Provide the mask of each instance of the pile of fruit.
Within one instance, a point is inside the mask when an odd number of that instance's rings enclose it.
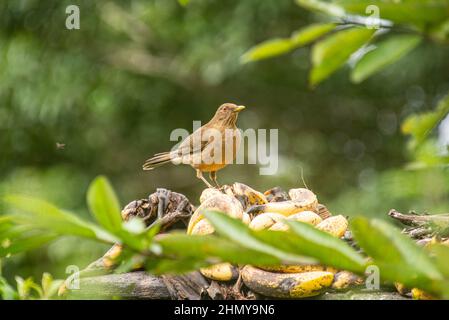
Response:
[[[209,188],[203,191],[200,198],[201,205],[196,209],[189,222],[187,233],[194,235],[207,235],[215,232],[214,228],[204,216],[205,210],[215,210],[223,212],[232,217],[240,220],[254,230],[270,230],[284,232],[288,230],[289,226],[283,222],[289,220],[307,223],[338,238],[343,237],[347,231],[348,223],[347,219],[341,215],[332,216],[324,205],[320,204],[315,194],[310,190],[303,188],[292,189],[287,193],[277,187],[262,193],[251,188],[241,183],[235,183],[230,186],[224,186],[221,190]],[[349,272],[321,265],[303,265],[255,266],[250,265],[242,266],[235,266],[229,263],[221,263],[199,270],[205,277],[217,281],[228,281],[235,280],[240,276],[247,287],[253,291],[264,296],[282,298],[299,298],[315,296],[323,292],[326,288],[338,290],[363,284],[363,279]]]

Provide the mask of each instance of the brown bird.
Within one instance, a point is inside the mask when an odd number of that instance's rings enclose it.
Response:
[[[151,170],[159,166],[169,162],[187,164],[191,165],[196,170],[197,178],[201,179],[208,187],[213,187],[202,175],[203,172],[209,172],[210,178],[218,187],[220,187],[217,181],[217,171],[223,168],[234,161],[241,139],[241,134],[239,130],[236,126],[238,115],[245,107],[236,105],[231,103],[225,103],[219,107],[214,116],[208,123],[196,130],[179,144],[179,146],[171,151],[156,154],[145,162],[143,166],[143,170]]]

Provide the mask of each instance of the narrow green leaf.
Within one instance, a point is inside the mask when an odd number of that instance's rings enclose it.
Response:
[[[358,273],[363,273],[367,265],[366,263],[366,259],[357,252],[341,239],[339,239],[308,224],[304,223],[285,220],[296,237],[294,238],[297,248],[297,253],[315,258],[323,264],[337,268],[355,272]]]
[[[6,280],[6,279],[1,276],[0,277],[0,297],[4,300],[17,300],[19,297],[18,293],[16,291]]]
[[[287,39],[278,38],[276,39],[271,39],[263,42],[255,46],[248,51],[242,56],[241,61],[242,63],[246,63],[259,60],[281,55],[290,52],[293,48],[291,40],[287,38]]]
[[[447,245],[437,244],[432,244],[429,249],[433,256],[436,265],[442,274],[448,279],[449,279],[449,248]]]
[[[265,253],[243,247],[238,244],[214,235],[197,236],[178,233],[171,233],[159,238],[157,243],[161,245],[163,254],[184,258],[193,258],[205,260],[210,259],[214,259],[218,262],[228,262],[236,264],[247,264],[270,265],[275,265],[280,263],[280,259]]]
[[[441,273],[424,250],[394,227],[384,221],[376,219],[369,220],[366,218],[358,217],[351,220],[351,229],[358,244],[373,260],[373,264],[378,266],[380,270],[380,276],[384,279],[393,282],[400,282],[409,287],[418,287],[433,293],[441,291],[440,282],[443,278]]]
[[[118,239],[102,229],[82,220],[75,215],[59,208],[45,201],[32,197],[16,195],[8,195],[4,197],[5,203],[9,204],[12,208],[21,212],[14,215],[14,221],[20,224],[30,226],[36,229],[47,230],[60,235],[73,235],[102,241],[110,243],[120,242]]]
[[[376,6],[379,10],[379,14],[382,19],[387,19],[397,23],[412,24],[419,26],[422,26],[426,24],[436,24],[445,20],[449,11],[449,2],[445,0],[408,0],[404,1],[388,0],[335,0],[334,3],[345,10],[347,13],[356,14],[363,16],[368,16],[372,14],[372,11],[367,12],[367,8],[370,6]]]
[[[415,35],[400,35],[396,36],[392,36],[384,41],[378,43],[375,49],[366,53],[357,63],[354,68],[351,75],[351,80],[356,83],[359,83],[389,65],[395,62],[412,50],[420,43],[422,37]]]
[[[303,263],[308,264],[315,263],[317,260],[282,251],[275,246],[265,243],[256,237],[252,231],[243,223],[224,214],[216,211],[208,211],[204,214],[214,227],[217,233],[234,242],[237,243],[243,247],[271,255],[279,259],[284,263]]]
[[[325,34],[331,31],[335,28],[335,24],[331,23],[323,24],[319,23],[317,24],[313,24],[298,30],[293,33],[290,38],[278,38],[265,41],[253,47],[243,55],[241,59],[242,63],[246,63],[269,58],[287,53],[297,48],[308,44]]]
[[[412,138],[410,142],[410,148],[414,149],[420,146],[426,139],[431,132],[449,112],[449,94],[442,98],[439,102],[435,110],[435,111],[418,114],[413,114],[405,119],[402,124],[401,129],[404,134],[409,134]]]
[[[87,194],[87,200],[89,208],[91,212],[99,223],[107,230],[113,233],[115,233],[122,230],[122,224],[120,204],[116,195],[109,181],[104,176],[100,176],[93,181],[89,187]]]
[[[189,258],[184,258],[170,259],[166,258],[156,259],[150,259],[146,261],[145,268],[148,272],[158,275],[175,274],[182,274],[208,266],[210,263],[200,259],[187,257]]]
[[[333,23],[326,23],[324,24],[320,23],[312,24],[304,28],[298,30],[293,33],[290,39],[293,47],[297,48],[298,47],[306,45],[312,42],[333,30],[337,26]]]
[[[313,67],[311,71],[309,80],[311,85],[314,86],[326,79],[346,62],[352,54],[369,41],[375,30],[355,27],[350,29],[340,31],[320,41],[313,46],[311,59]]]
[[[0,257],[4,257],[15,254],[35,249],[48,243],[52,241],[58,237],[54,234],[48,234],[48,232],[32,231],[30,232],[22,233],[14,237],[10,237],[6,234],[0,234]]]

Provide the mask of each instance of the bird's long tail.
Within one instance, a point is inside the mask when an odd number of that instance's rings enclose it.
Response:
[[[157,167],[170,162],[172,161],[172,153],[170,152],[162,152],[164,153],[160,153],[156,154],[151,158],[145,161],[145,162],[143,166],[143,170],[151,170]]]

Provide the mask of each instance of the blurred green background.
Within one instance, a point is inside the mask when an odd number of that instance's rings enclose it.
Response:
[[[190,167],[169,165],[145,173],[140,168],[145,159],[155,153],[169,150],[174,143],[168,137],[174,128],[192,129],[192,120],[208,121],[221,103],[232,102],[248,106],[239,119],[239,128],[279,129],[279,170],[275,176],[260,176],[258,165],[233,165],[219,172],[220,183],[242,182],[262,191],[278,185],[286,189],[303,186],[301,169],[307,185],[332,212],[348,215],[360,214],[382,216],[391,208],[439,213],[448,211],[449,174],[446,169],[404,170],[407,160],[406,138],[399,131],[402,120],[411,113],[432,109],[439,98],[448,91],[449,52],[446,47],[427,42],[395,64],[359,85],[351,84],[345,69],[340,71],[314,90],[308,89],[309,48],[302,48],[289,55],[246,65],[240,63],[240,56],[254,45],[269,38],[288,36],[290,32],[319,19],[316,15],[299,7],[291,0],[193,1],[185,8],[174,0],[95,1],[16,0],[0,2],[0,192],[15,192],[39,196],[88,218],[84,196],[89,182],[100,173],[109,176],[123,204],[145,197],[161,187],[184,193],[196,204],[204,187]],[[49,271],[57,277],[65,277],[65,266],[76,263],[81,268],[101,255],[108,247],[73,238],[63,238],[39,250],[4,260],[4,274],[9,278],[16,274],[39,278],[43,271]],[[81,12],[81,30],[67,30],[65,8],[72,4],[78,5]]]

